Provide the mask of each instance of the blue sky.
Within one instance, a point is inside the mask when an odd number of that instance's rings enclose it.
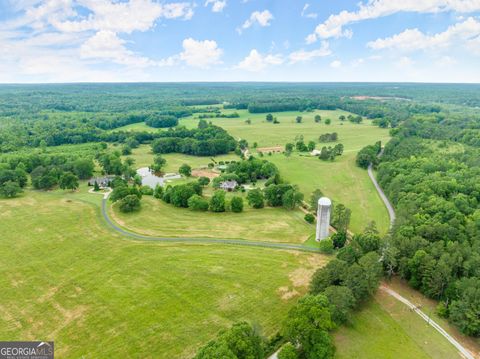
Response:
[[[159,81],[405,81],[428,82],[480,82],[480,0],[367,0],[362,2],[345,0],[204,0],[200,1],[110,0],[0,0],[0,82]]]

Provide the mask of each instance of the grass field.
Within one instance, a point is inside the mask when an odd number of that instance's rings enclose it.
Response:
[[[236,138],[246,139],[251,147],[255,141],[259,147],[279,146],[284,147],[286,143],[293,142],[296,136],[303,135],[306,143],[310,140],[318,141],[319,134],[337,132],[339,137],[339,142],[345,145],[345,151],[357,151],[366,145],[380,140],[385,143],[389,138],[389,130],[372,125],[370,120],[366,120],[361,124],[353,124],[348,121],[341,122],[338,117],[342,114],[346,116],[350,113],[340,110],[330,111],[318,110],[311,112],[280,112],[272,114],[281,122],[277,124],[270,123],[265,120],[266,114],[251,114],[246,110],[237,110],[240,118],[216,118],[207,120],[225,129]],[[180,120],[180,125],[184,125],[189,128],[193,128],[197,126],[199,120],[193,117],[189,117]],[[313,117],[318,114],[322,117],[322,123],[315,123]],[[294,119],[299,115],[303,117],[302,123],[297,124]],[[333,120],[329,126],[324,123],[325,118]],[[248,119],[252,122],[249,126],[244,122]],[[230,113],[234,110],[222,110],[226,113]]]
[[[318,188],[322,190],[324,194],[337,202],[342,203],[352,210],[350,229],[355,233],[361,232],[369,221],[375,221],[380,232],[385,234],[389,226],[388,214],[366,171],[355,165],[355,152],[349,152],[332,162],[322,161],[315,157],[294,155],[286,157],[282,154],[276,154],[266,157],[277,165],[283,178],[292,183],[298,184],[307,201],[311,192]]]
[[[340,359],[346,358],[374,359],[378,358],[393,359],[427,358],[446,359],[461,358],[453,346],[435,330],[416,314],[394,298],[383,292],[379,291],[373,300],[364,305],[362,309],[354,314],[350,325],[339,328],[334,334],[335,342],[337,348],[336,357]]]
[[[114,129],[110,130],[111,132],[122,131],[136,131],[155,132],[160,131],[160,129],[154,128],[147,125],[143,122],[138,122],[140,123],[135,123],[127,125]]]
[[[291,183],[298,184],[308,200],[312,191],[318,188],[335,201],[342,203],[352,210],[351,229],[354,233],[362,231],[368,222],[375,221],[381,233],[386,233],[389,226],[388,214],[365,170],[358,168],[355,163],[356,152],[364,146],[380,140],[384,143],[389,140],[388,130],[373,126],[368,119],[361,124],[353,124],[347,121],[341,122],[338,117],[349,113],[342,111],[316,111],[307,113],[291,112],[273,113],[281,123],[276,125],[267,122],[264,114],[250,114],[245,110],[239,110],[240,118],[224,119],[207,119],[224,128],[235,137],[247,139],[251,148],[255,141],[259,147],[278,146],[284,147],[287,142],[293,142],[296,136],[303,135],[306,141],[317,140],[320,134],[328,132],[338,132],[339,142],[345,146],[345,152],[333,162],[320,161],[316,158],[294,154],[288,158],[281,154],[264,157],[273,162],[279,167],[282,177]],[[207,165],[210,159],[179,154],[168,154],[163,156],[167,159],[166,172],[175,172],[182,163],[188,163],[194,168]],[[132,157],[136,160],[136,167],[150,166],[154,158],[149,145],[143,145],[133,151]],[[192,128],[197,125],[198,119],[194,117],[180,119],[180,124]],[[216,157],[216,161],[238,159],[234,154]],[[318,124],[313,121],[316,114],[322,115],[322,122]],[[301,115],[304,119],[300,125],[295,122],[296,115]],[[327,126],[324,122],[325,118],[331,118],[332,124]],[[250,126],[244,122],[247,118],[251,120]],[[234,110],[224,110],[225,113],[230,113]],[[317,144],[318,149],[325,144]]]
[[[141,212],[125,214],[117,210],[115,205],[110,212],[116,221],[124,227],[135,232],[155,236],[243,239],[276,242],[303,243],[315,231],[315,227],[305,222],[303,213],[299,211],[288,211],[282,208],[266,208],[257,210],[246,207],[243,213],[224,212],[226,213],[194,212],[184,208],[177,208],[154,198],[145,196],[142,200]]]
[[[230,326],[233,321],[245,320],[262,325],[265,335],[272,335],[279,327],[288,310],[305,291],[311,273],[326,262],[327,258],[317,255],[234,246],[145,243],[127,240],[109,231],[100,219],[99,206],[100,196],[86,193],[83,187],[82,192],[73,194],[61,191],[47,193],[27,192],[20,198],[12,200],[0,200],[0,283],[2,290],[0,297],[0,340],[54,340],[58,357],[93,358],[126,357],[188,358],[195,352],[196,348],[213,338],[220,329]]]
[[[180,166],[185,163],[189,164],[193,168],[197,168],[208,165],[208,163],[212,162],[212,158],[214,158],[217,162],[222,161],[241,160],[235,153],[213,157],[203,157],[193,156],[176,153],[171,154],[162,154],[162,157],[166,159],[167,163],[163,170],[166,172],[177,172]],[[135,161],[135,166],[137,168],[150,166],[153,162],[154,155],[151,151],[151,145],[141,145],[139,148],[133,149],[132,154],[124,157],[132,157]]]

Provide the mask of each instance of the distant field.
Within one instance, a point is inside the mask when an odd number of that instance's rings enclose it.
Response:
[[[342,326],[334,334],[336,348],[336,358],[343,359],[357,358],[363,359],[389,358],[394,359],[427,358],[446,359],[461,358],[455,348],[444,338],[415,313],[389,295],[379,291],[374,299],[365,304],[361,310],[353,315],[351,325]]]
[[[312,272],[328,260],[323,256],[285,251],[218,245],[191,245],[132,242],[110,232],[100,219],[98,204],[102,196],[85,193],[86,188],[82,186],[82,192],[73,194],[61,191],[45,193],[28,191],[23,197],[12,200],[0,200],[0,252],[3,258],[0,262],[0,338],[12,340],[54,340],[58,357],[101,358],[128,357],[190,358],[198,347],[212,339],[220,329],[228,327],[235,321],[244,320],[261,325],[264,334],[270,336],[278,330],[289,309],[305,291]]]
[[[251,147],[255,141],[259,147],[278,146],[284,147],[287,142],[293,142],[297,135],[303,135],[306,142],[314,139],[317,143],[319,135],[329,132],[337,132],[339,136],[339,142],[344,144],[346,151],[357,151],[366,145],[380,140],[384,142],[389,140],[389,131],[372,125],[370,120],[366,120],[361,124],[353,124],[348,121],[341,122],[338,118],[342,114],[346,116],[351,114],[341,110],[329,111],[317,110],[313,112],[284,112],[272,113],[281,123],[275,124],[265,121],[266,114],[251,114],[246,110],[237,110],[241,118],[215,118],[206,120],[224,128],[234,137],[246,139]],[[190,128],[197,126],[199,120],[194,117],[180,119],[180,125],[184,125]],[[322,116],[322,123],[315,123],[313,117],[318,114]],[[302,123],[297,124],[294,119],[299,115],[303,117]],[[329,126],[324,123],[327,117],[333,120]],[[248,119],[252,120],[250,126],[244,122]],[[236,112],[232,110],[221,110],[225,113]]]
[[[180,166],[185,163],[189,164],[193,168],[197,168],[208,165],[208,163],[212,162],[212,158],[214,158],[217,162],[222,161],[241,160],[238,156],[234,154],[222,155],[214,157],[201,157],[174,153],[171,154],[162,154],[161,156],[167,160],[166,166],[163,170],[166,172],[177,172]],[[126,156],[135,159],[135,167],[137,168],[150,166],[153,162],[154,155],[151,151],[151,145],[141,145],[140,147],[132,150],[132,155]]]
[[[118,131],[137,131],[156,132],[160,130],[161,129],[154,128],[147,125],[143,122],[138,122],[140,123],[135,123],[127,125],[114,129],[110,130],[113,132]]]
[[[124,227],[135,232],[155,236],[218,238],[239,239],[279,242],[302,243],[315,231],[314,226],[305,222],[303,213],[299,211],[288,211],[282,208],[250,209],[245,202],[245,210],[241,213],[225,212],[227,213],[194,212],[188,209],[174,207],[154,198],[145,196],[142,200],[142,209],[139,213],[123,214],[113,206],[113,212],[115,220]]]

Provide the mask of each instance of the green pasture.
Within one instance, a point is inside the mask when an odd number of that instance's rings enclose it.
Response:
[[[318,142],[318,138],[321,134],[337,132],[339,137],[339,143],[344,144],[346,151],[357,151],[366,145],[380,140],[384,142],[389,141],[389,130],[372,125],[370,120],[364,119],[362,124],[353,124],[347,120],[343,122],[338,119],[340,115],[349,116],[349,112],[338,110],[333,111],[319,110],[311,112],[282,112],[272,113],[280,123],[276,124],[265,121],[266,114],[252,114],[245,110],[236,110],[240,118],[214,118],[206,120],[225,129],[236,138],[247,139],[251,148],[255,141],[259,147],[279,146],[284,147],[286,143],[293,142],[297,136],[303,135],[305,142],[312,140],[317,141],[317,148],[322,147]],[[179,124],[191,128],[196,127],[199,120],[195,116],[181,119]],[[318,113],[323,119],[320,123],[315,123],[314,118]],[[295,118],[302,115],[302,123],[296,123]],[[331,119],[331,125],[324,124],[327,118]],[[235,110],[223,110],[222,112],[230,113]],[[250,118],[251,124],[245,123]]]
[[[383,292],[379,291],[374,299],[365,304],[358,312],[354,313],[350,323],[339,328],[334,334],[336,349],[336,358],[342,359],[346,358],[372,359],[381,358],[390,359],[430,358],[447,359],[460,358],[459,354],[451,344],[432,327],[428,325],[425,321],[403,304],[394,298]]]
[[[289,309],[305,292],[311,273],[326,262],[328,258],[318,255],[277,250],[221,245],[166,244],[126,240],[107,228],[100,218],[100,195],[86,194],[86,188],[82,186],[81,192],[72,194],[67,191],[40,192],[28,191],[21,198],[0,201],[0,287],[0,338],[4,340],[55,340],[57,357],[84,358],[144,357],[159,358],[190,358],[198,347],[213,339],[218,331],[229,326],[235,321],[244,320],[261,325],[265,336],[273,335],[279,328]]]
[[[226,213],[195,212],[185,208],[178,208],[152,197],[144,196],[142,200],[142,207],[140,211],[135,213],[121,213],[114,204],[110,211],[112,217],[123,227],[135,232],[153,236],[177,237],[212,238],[240,239],[276,242],[303,243],[315,230],[314,226],[309,224],[303,219],[304,215],[300,210],[290,211],[280,208],[251,209],[245,202],[245,209],[243,213],[224,212]]]
[[[352,210],[350,229],[356,233],[361,232],[369,221],[375,221],[380,232],[384,233],[388,230],[389,220],[387,211],[374,186],[368,176],[367,171],[355,165],[355,152],[347,152],[332,162],[320,160],[316,157],[292,154],[289,158],[282,154],[275,154],[266,158],[276,164],[280,171],[282,178],[292,183],[299,185],[300,189],[305,195],[307,202],[311,193],[317,188],[322,190],[324,194],[338,203],[342,203]]]

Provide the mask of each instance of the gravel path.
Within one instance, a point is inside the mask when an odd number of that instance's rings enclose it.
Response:
[[[443,336],[453,345],[454,345],[464,358],[471,359],[475,359],[473,355],[465,348],[450,335],[438,324],[407,299],[391,289],[384,285],[379,288],[403,303],[413,310],[421,317],[430,325],[434,328]]]
[[[390,220],[390,227],[392,227],[394,223],[396,218],[394,209],[387,197],[378,183],[373,173],[373,168],[371,163],[368,168],[368,174],[375,187],[386,207],[389,214]]]

